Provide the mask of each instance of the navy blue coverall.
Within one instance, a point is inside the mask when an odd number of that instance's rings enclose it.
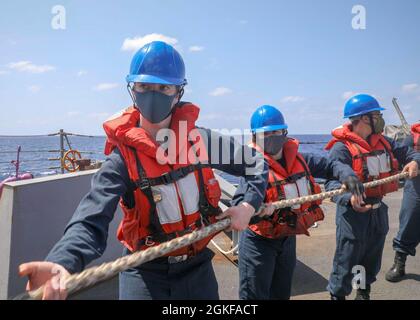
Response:
[[[54,262],[61,265],[71,273],[80,272],[93,260],[101,256],[105,250],[108,236],[108,227],[114,216],[120,197],[125,197],[131,184],[126,166],[120,152],[116,149],[106,160],[99,171],[93,176],[90,191],[81,201],[66,229],[64,235],[46,257],[46,261]],[[166,258],[159,258],[135,268],[130,269],[120,274],[120,299],[219,299],[218,287],[211,261],[214,253],[207,248],[200,253],[182,262],[172,263]],[[268,167],[263,157],[249,148],[238,143],[234,138],[224,137],[214,131],[199,128],[208,151],[209,161],[211,167],[233,175],[245,177],[245,181],[243,202],[247,202],[258,210],[264,198],[267,181]],[[124,255],[130,254],[129,249],[124,249]],[[243,158],[247,155],[256,155],[252,157]],[[211,151],[219,152],[214,156]]]
[[[420,242],[420,175],[411,180],[406,180],[404,188],[402,204],[399,217],[399,230],[397,235],[393,241],[393,249],[404,254],[414,256],[416,255],[416,248]],[[404,141],[404,145],[408,147],[412,147],[414,143],[412,135],[409,135]]]
[[[246,300],[268,300],[266,299],[286,300],[290,299],[293,273],[296,263],[296,236],[283,237],[276,239],[267,238],[255,233],[250,229],[241,233],[239,245],[239,276],[240,280],[239,293],[239,298]],[[348,165],[344,165],[337,161],[331,161],[324,157],[312,154],[301,154],[307,163],[313,178],[330,179],[334,178],[343,181],[349,176],[355,176],[354,172]],[[245,193],[246,187],[246,182],[242,180],[232,201],[233,205],[241,202]],[[278,161],[283,166],[285,166],[284,159]]]
[[[359,266],[364,266],[366,277],[365,281],[367,286],[369,286],[376,281],[376,277],[380,270],[385,239],[389,229],[388,212],[388,206],[380,199],[376,199],[370,198],[366,199],[366,203],[380,203],[380,207],[364,213],[360,213],[353,210],[350,203],[351,194],[347,193],[331,199],[337,204],[336,215],[336,249],[333,264],[333,268],[327,289],[332,295],[339,297],[344,297],[349,295],[352,290],[352,282],[354,274],[357,270],[352,268]],[[390,144],[394,155],[401,165],[406,164],[415,159],[420,164],[420,156],[411,149],[401,143],[397,143],[386,137]],[[329,156],[331,160],[337,160],[352,166],[352,157],[347,147],[342,142],[338,142],[331,148]],[[339,188],[341,184],[337,181],[332,180],[327,182],[326,187],[327,191]]]

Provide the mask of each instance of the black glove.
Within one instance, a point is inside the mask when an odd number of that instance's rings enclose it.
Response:
[[[355,176],[349,176],[345,179],[344,184],[346,188],[346,189],[354,195],[357,196],[363,196],[364,191],[364,187],[362,182]]]

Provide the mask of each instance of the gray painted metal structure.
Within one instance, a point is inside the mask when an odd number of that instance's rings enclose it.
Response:
[[[5,186],[0,202],[0,299],[7,299],[25,291],[26,278],[19,278],[18,273],[19,264],[30,261],[42,261],[54,245],[61,237],[66,226],[83,196],[89,191],[92,175],[98,170],[92,170],[83,172],[46,177],[9,183]],[[122,252],[122,246],[117,240],[115,235],[121,214],[119,207],[116,213],[117,218],[112,221],[109,231],[108,245],[104,255],[92,263],[97,264],[117,258]],[[105,295],[100,296],[104,299],[114,299],[118,297],[117,286],[113,285],[114,290],[108,290]],[[88,291],[82,295],[89,297]]]
[[[81,172],[51,176],[9,183],[5,185],[0,203],[0,299],[6,299],[17,295],[25,290],[26,278],[18,277],[18,266],[22,263],[30,261],[42,261],[54,245],[61,237],[67,224],[81,200],[89,190],[92,176],[97,170],[90,170]],[[116,239],[116,232],[122,213],[119,206],[109,229],[109,236],[107,248],[103,256],[92,263],[96,265],[118,258],[122,252],[122,246]],[[81,299],[118,299],[118,279],[116,278],[102,285],[86,291],[75,297]],[[236,190],[234,186],[216,174],[222,189],[222,196],[226,203],[233,195]],[[232,235],[232,247],[236,246],[239,236],[235,231]],[[105,286],[107,290],[101,290],[101,286]]]

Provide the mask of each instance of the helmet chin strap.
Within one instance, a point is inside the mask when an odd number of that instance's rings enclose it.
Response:
[[[181,86],[179,91],[178,94],[179,96],[177,104],[180,102],[184,94],[184,86]]]
[[[370,125],[372,133],[370,134],[374,134],[375,132],[375,128],[373,119],[372,114],[368,114]]]
[[[134,107],[137,108],[137,107],[134,95],[132,93],[131,88],[129,84],[127,84],[127,90],[129,94],[132,99]]]

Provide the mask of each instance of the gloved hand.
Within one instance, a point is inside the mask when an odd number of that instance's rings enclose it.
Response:
[[[363,197],[364,193],[364,187],[362,182],[355,176],[349,176],[345,179],[344,184],[345,186],[348,191],[352,193],[352,195],[356,196],[357,197]]]
[[[373,208],[369,205],[366,206],[364,202],[364,197],[367,197],[365,196],[363,183],[355,176],[349,176],[344,180],[344,185],[347,190],[352,193],[352,196],[350,200],[350,203],[353,208],[356,212],[360,212],[362,213],[367,212]]]

